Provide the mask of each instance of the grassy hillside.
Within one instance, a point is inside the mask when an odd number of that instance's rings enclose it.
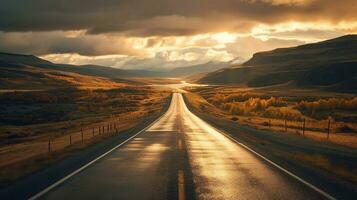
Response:
[[[17,90],[21,89],[26,90],[32,90],[62,88],[72,87],[91,88],[106,88],[119,87],[128,82],[120,77],[130,76],[132,72],[130,72],[123,70],[100,66],[88,65],[79,66],[73,65],[55,64],[32,55],[24,55],[4,53],[0,53],[0,89],[5,90]]]
[[[347,35],[345,36],[321,42],[303,45],[295,47],[289,48],[282,48],[276,49],[272,51],[262,52],[256,53],[250,60],[243,64],[245,66],[269,66],[274,65],[277,69],[281,66],[289,66],[290,69],[295,69],[308,68],[309,65],[323,64],[328,63],[333,63],[349,61],[357,61],[356,48],[357,50],[357,35]]]
[[[101,66],[93,65],[80,65],[82,66],[63,64],[56,64],[46,60],[37,57],[32,55],[11,54],[9,53],[0,53],[0,67],[22,68],[26,66],[30,66],[45,69],[57,70],[61,71],[78,73],[84,75],[88,75],[101,76],[109,78],[116,78],[128,76],[135,75],[135,71],[131,72],[124,70],[113,68]]]
[[[48,69],[43,69],[30,66],[24,66],[19,68],[7,67],[0,66],[0,90],[39,90],[61,88],[75,87],[76,88],[107,88],[120,87],[126,84],[124,83],[126,82],[114,81],[107,78],[92,76],[82,75],[77,73]]]
[[[272,51],[256,53],[252,58],[241,66],[222,70],[210,73],[198,81],[202,83],[229,84],[238,84],[253,87],[261,87],[288,83],[296,87],[320,87],[327,90],[346,92],[357,92],[356,86],[357,82],[357,35],[348,35],[342,37],[312,44],[303,45],[298,47],[277,49]]]

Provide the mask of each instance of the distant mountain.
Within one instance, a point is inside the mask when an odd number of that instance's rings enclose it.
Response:
[[[63,64],[56,64],[32,55],[25,55],[5,53],[0,53],[0,89],[31,89],[38,88],[36,89],[50,88],[74,86],[89,86],[87,87],[110,85],[115,85],[118,83],[126,83],[129,82],[121,78],[132,76],[139,76],[139,74],[145,72],[137,71],[129,71],[107,67],[92,65],[82,65],[82,66]]]
[[[202,64],[194,65],[185,67],[181,67],[175,68],[169,71],[168,70],[168,75],[173,76],[187,76],[199,73],[203,73],[212,72],[223,68],[227,68],[230,67],[229,63],[223,62],[216,62],[212,61]]]
[[[351,92],[357,92],[357,35],[348,35],[341,37],[321,42],[289,48],[282,48],[264,52],[255,53],[252,58],[240,66],[213,72],[208,74],[198,81],[202,83],[231,84],[242,85],[252,87],[261,87],[279,84],[289,84],[296,87],[322,87],[328,90]]]
[[[202,64],[183,67],[178,67],[173,69],[165,70],[139,70],[121,69],[103,66],[95,65],[80,65],[60,64],[51,62],[32,55],[26,55],[7,53],[0,53],[0,68],[3,66],[21,68],[19,67],[29,66],[47,69],[57,70],[61,71],[78,73],[83,75],[96,76],[104,77],[114,79],[132,77],[162,77],[169,76],[173,77],[180,76],[186,76],[191,75],[197,73],[205,73],[214,71],[222,68],[229,67],[229,64],[224,62],[210,62]]]
[[[53,63],[49,61],[42,59],[32,55],[25,55],[5,53],[0,53],[0,67],[5,66],[20,67],[29,66],[47,69],[78,73],[83,75],[100,76],[110,78],[119,78],[131,76],[135,76],[142,75],[146,71],[138,70],[125,70],[114,68],[95,65],[79,65],[59,64]]]

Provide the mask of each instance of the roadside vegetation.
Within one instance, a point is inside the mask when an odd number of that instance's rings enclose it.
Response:
[[[245,88],[223,87],[198,87],[194,88],[185,88],[193,94],[188,94],[198,109],[202,111],[206,111],[212,114],[232,120],[258,128],[303,135],[306,137],[321,141],[327,140],[338,144],[356,148],[357,144],[357,97],[353,95],[347,94],[338,95],[319,92],[314,94],[281,92],[277,93],[272,93],[268,91],[256,90]]]
[[[106,138],[126,130],[138,124],[147,118],[155,116],[161,113],[164,104],[167,100],[170,94],[169,92],[155,90],[146,86],[136,87],[127,85],[122,87],[96,88],[87,89],[71,87],[47,90],[31,91],[9,91],[0,93],[0,169],[1,173],[0,185],[6,184],[26,174],[28,174],[60,159],[80,149],[86,148],[90,144],[96,143]]]
[[[307,117],[312,119],[321,120],[326,119],[330,117],[337,121],[350,122],[357,122],[357,112],[353,114],[353,110],[357,110],[357,97],[351,98],[342,98],[328,97],[321,99],[319,97],[303,96],[298,97],[294,96],[288,96],[278,97],[267,95],[262,93],[248,92],[231,93],[231,91],[224,91],[224,90],[217,93],[202,92],[202,95],[206,98],[208,102],[223,110],[227,111],[231,114],[238,115],[253,116],[257,116],[283,119],[300,120]]]

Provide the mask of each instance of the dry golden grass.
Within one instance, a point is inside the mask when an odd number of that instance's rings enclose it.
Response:
[[[92,127],[83,131],[83,143],[81,132],[71,132],[67,134],[50,139],[50,153],[49,150],[49,138],[44,137],[17,144],[5,146],[0,148],[0,183],[14,180],[37,169],[41,168],[45,165],[63,158],[63,154],[68,154],[73,153],[74,150],[79,150],[85,148],[90,145],[99,142],[104,139],[112,136],[119,132],[124,131],[136,125],[140,122],[139,119],[133,118],[121,121],[116,126],[116,128],[109,131],[106,130],[100,134],[98,128],[100,126],[106,126],[109,121],[92,125],[96,129],[93,136]],[[71,138],[71,144],[70,141],[70,136]]]
[[[108,79],[100,77],[86,76],[73,73],[66,73],[59,72],[55,73],[46,73],[46,76],[59,81],[64,81],[68,83],[70,85],[76,86],[77,88],[84,89],[99,89],[104,88],[102,89],[109,88],[117,88],[122,87],[127,85],[128,84],[114,82]]]
[[[357,148],[357,135],[352,133],[336,134],[336,127],[340,126],[344,126],[344,123],[335,123],[331,125],[330,133],[327,139],[327,121],[321,121],[323,122],[315,121],[309,122],[307,121],[305,130],[303,135],[302,125],[303,127],[303,122],[293,121],[287,121],[287,127],[285,130],[285,121],[278,119],[273,119],[254,117],[246,117],[238,116],[238,122],[242,124],[248,125],[255,128],[263,130],[276,131],[274,132],[293,134],[300,135],[317,141],[321,141],[325,142],[328,141],[337,144],[353,148]],[[271,126],[268,125],[270,121]],[[229,117],[226,118],[229,119]]]
[[[229,120],[233,119],[241,124],[245,124],[258,129],[267,130],[284,133],[302,135],[302,129],[303,123],[301,119],[306,118],[305,125],[304,137],[319,141],[327,141],[327,132],[328,122],[327,120],[317,120],[299,115],[300,121],[294,120],[287,120],[285,129],[285,119],[246,115],[243,113],[240,115],[235,114],[232,110],[222,106],[214,101],[209,101],[210,97],[214,96],[215,99],[220,99],[224,102],[223,98],[235,98],[233,93],[227,96],[223,96],[223,90],[219,90],[218,95],[207,89],[207,92],[203,87],[193,92],[185,94],[188,100],[189,100],[191,105],[201,112],[209,113],[216,116]],[[349,147],[357,148],[357,135],[352,131],[357,130],[357,124],[346,122],[337,122],[331,121],[330,128],[330,132],[328,140],[330,142]],[[270,98],[262,104],[269,104],[267,101],[272,101]],[[252,99],[249,97],[243,97],[240,94],[239,98],[243,98]],[[342,133],[338,132],[344,129],[348,129]],[[250,106],[255,107],[252,103],[248,103]],[[289,119],[295,119],[294,117]]]
[[[118,90],[111,90],[94,93],[86,91],[74,91],[73,95],[81,105],[80,109],[81,117],[66,121],[54,121],[24,125],[1,125],[0,138],[0,184],[5,182],[12,181],[35,170],[43,167],[62,158],[76,150],[86,148],[87,146],[100,141],[114,134],[128,129],[134,126],[147,117],[160,113],[167,98],[169,93],[160,92],[145,88],[126,88]],[[49,101],[50,102],[54,101],[50,93],[45,93],[46,95],[36,100],[35,102]],[[105,132],[99,135],[99,127],[105,126]],[[50,138],[51,144],[51,153],[49,153],[48,142]],[[25,100],[20,94],[19,98],[23,98],[19,105],[22,106]],[[95,102],[99,103],[86,105],[82,102]],[[108,123],[112,125],[109,133],[107,130]],[[9,101],[16,107],[18,101]],[[8,103],[5,95],[2,100]],[[82,139],[81,128],[83,128],[83,144]],[[28,103],[32,103],[33,99],[29,99]],[[124,104],[118,107],[118,103]],[[55,98],[55,103],[59,100]]]
[[[5,79],[0,77],[0,89],[37,90],[42,90],[58,88],[73,87],[82,89],[115,88],[123,87],[129,85],[125,82],[114,81],[107,78],[101,77],[82,75],[77,73],[60,71],[51,69],[38,68],[29,66],[25,66],[25,67],[21,69],[19,74],[24,74],[21,76],[15,76],[10,78],[6,78],[6,74],[4,75]],[[10,68],[2,68],[1,73],[8,73],[7,70],[17,73],[16,69]]]
[[[28,159],[39,155],[48,153],[48,141],[51,140],[51,151],[56,151],[65,148],[70,145],[69,135],[71,136],[72,144],[76,143],[81,142],[81,130],[74,130],[61,135],[49,137],[48,135],[43,135],[39,137],[31,138],[24,142],[7,145],[0,147],[0,168],[7,165],[13,164],[19,161]],[[89,140],[93,138],[92,130],[95,129],[95,135],[99,135],[98,127],[105,127],[105,133],[107,133],[106,129],[108,123],[114,123],[113,118],[103,119],[103,122],[96,123],[89,126],[85,126],[85,130],[83,132],[84,140]],[[126,129],[139,120],[139,119],[145,117],[134,114],[130,116],[130,119],[125,119],[124,116],[120,116],[120,122],[116,121],[117,124],[116,127],[119,131]],[[110,133],[112,133],[116,130],[111,130]]]

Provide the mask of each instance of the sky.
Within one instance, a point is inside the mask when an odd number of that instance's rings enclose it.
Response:
[[[0,0],[0,52],[6,52],[36,55],[53,62],[76,64],[95,64],[114,67],[132,69],[165,69],[193,65],[212,61],[240,63],[245,61],[258,51],[265,51],[282,47],[289,47],[333,38],[344,35],[357,33],[357,0],[178,0],[38,0]]]

